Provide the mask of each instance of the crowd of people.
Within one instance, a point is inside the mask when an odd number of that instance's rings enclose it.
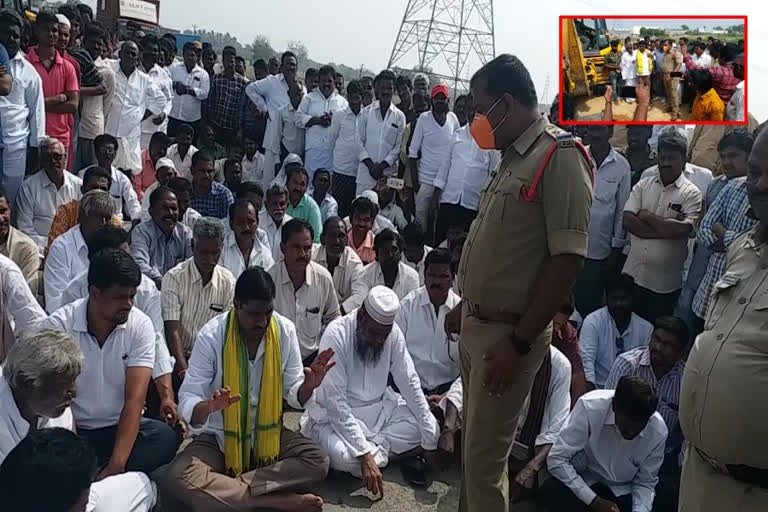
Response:
[[[691,113],[687,120],[692,122],[745,121],[744,82],[745,72],[744,41],[740,40],[738,44],[724,43],[711,37],[705,44],[700,36],[695,42],[684,36],[677,41],[670,39],[658,40],[647,36],[634,42],[629,36],[622,43],[617,39],[610,41],[610,49],[604,56],[604,66],[609,72],[611,84],[610,89],[605,95],[606,105],[602,115],[603,120],[613,121],[612,107],[622,101],[637,104],[633,121],[645,121],[650,103],[655,100],[664,102],[664,110],[670,114],[670,121],[680,121],[680,105],[690,105]],[[636,93],[619,98],[624,87],[632,88]]]
[[[321,510],[323,498],[305,491],[333,470],[356,476],[372,494],[384,497],[383,467],[397,460],[409,485],[424,486],[439,462],[462,466],[461,510],[508,510],[511,503],[532,498],[548,509],[611,512],[762,510],[768,501],[768,465],[759,447],[766,422],[760,387],[765,382],[766,241],[768,234],[768,130],[741,125],[720,134],[711,168],[691,163],[691,152],[707,137],[673,127],[627,126],[625,147],[615,147],[613,126],[595,124],[565,132],[538,111],[538,98],[525,65],[513,55],[501,55],[474,73],[469,95],[457,96],[424,74],[398,75],[389,70],[348,83],[330,64],[298,76],[301,63],[292,52],[253,64],[254,80],[245,77],[244,60],[229,46],[218,56],[210,47],[188,42],[177,52],[174,37],[133,31],[115,48],[85,5],[38,13],[31,43],[17,14],[0,11],[0,42],[11,58],[0,70],[0,108],[3,140],[0,197],[0,310],[0,493],[11,510],[150,511],[159,498],[193,510]],[[643,40],[633,55],[639,87],[651,88],[657,75]],[[298,432],[284,427],[282,415],[289,410],[302,412]],[[711,47],[732,76],[739,65],[715,44]],[[717,93],[731,82],[719,77]]]

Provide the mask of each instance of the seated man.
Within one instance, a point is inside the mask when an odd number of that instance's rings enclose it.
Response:
[[[170,181],[177,176],[177,172],[173,163],[173,161],[163,156],[162,158],[158,159],[155,168],[154,181],[146,190],[143,194],[143,198],[141,202],[142,213],[141,217],[141,221],[150,220],[149,209],[149,201],[152,192],[161,186],[168,186]]]
[[[419,287],[419,280],[417,272],[402,262],[403,239],[399,234],[387,228],[375,237],[374,246],[376,261],[366,266],[362,270],[352,282],[352,296],[347,301],[350,311],[360,306],[371,289],[376,286],[383,285],[393,290],[401,300],[408,294]]]
[[[377,216],[389,220],[395,226],[398,231],[403,231],[408,224],[408,218],[397,202],[395,190],[387,185],[387,177],[383,177],[378,179],[375,191],[378,198],[378,203],[380,210]]]
[[[173,426],[178,422],[178,413],[172,387],[171,374],[174,363],[165,340],[163,319],[161,312],[161,301],[160,292],[150,278],[143,274],[134,299],[134,306],[150,318],[155,332],[155,358],[152,376],[159,400],[159,410],[148,410],[149,417],[160,417]],[[120,249],[131,255],[129,235],[124,229],[112,226],[105,226],[98,229],[87,242],[89,260],[101,251],[107,249]],[[60,307],[80,299],[88,297],[88,271],[87,268],[69,282],[60,297]]]
[[[712,75],[708,69],[696,69],[691,71],[689,77],[696,91],[696,96],[694,101],[689,121],[693,122],[698,121],[723,121],[725,112],[725,104],[714,88]]]
[[[234,197],[231,191],[220,183],[214,181],[213,157],[206,151],[202,150],[194,154],[191,159],[192,165],[191,171],[192,183],[192,193],[189,205],[205,217],[209,216],[222,219],[227,217],[230,205],[234,202]],[[178,163],[176,163],[177,170],[184,175],[180,168]]]
[[[234,195],[242,181],[243,175],[241,162],[230,158],[225,160],[223,165],[224,181],[223,183]]]
[[[271,268],[274,264],[271,250],[258,240],[259,218],[258,211],[253,203],[245,199],[236,199],[234,203],[230,206],[229,223],[230,230],[227,232],[219,264],[231,272],[236,280],[246,268],[257,266],[267,269]]]
[[[189,258],[192,252],[191,248],[192,230],[184,224],[179,222],[179,207],[176,194],[170,187],[160,187],[150,194],[150,220],[145,221],[134,227],[131,233],[131,241],[134,256],[143,274],[147,275],[160,289],[163,277],[168,271]]]
[[[73,431],[75,426],[70,405],[76,393],[75,384],[83,363],[83,353],[72,336],[60,330],[44,330],[30,332],[11,349],[5,362],[0,380],[0,456],[0,483],[4,506],[15,510],[61,510],[62,501],[43,503],[33,500],[51,498],[47,495],[48,487],[38,487],[48,471],[52,473],[43,485],[61,485],[63,490],[66,477],[76,471],[75,458],[60,466],[51,452],[46,458],[40,452],[26,453],[22,463],[19,452],[24,452],[30,438],[38,435],[67,436],[61,430]],[[134,507],[132,511],[148,512],[155,505],[156,493],[146,474],[135,472],[112,476],[93,484],[90,493],[84,493],[88,511],[105,512],[118,509],[117,504],[129,501]],[[83,440],[84,449],[91,455],[87,459],[91,468],[86,481],[89,485],[96,475],[96,457],[91,447]],[[23,472],[19,463],[32,466],[29,473]]]
[[[309,368],[302,367],[298,341],[293,323],[273,311],[276,288],[266,270],[256,267],[245,270],[237,281],[233,308],[228,306],[228,311],[215,317],[200,330],[189,363],[189,369],[179,394],[181,415],[199,434],[174,460],[161,484],[166,492],[194,510],[208,512],[263,509],[320,511],[324,502],[320,497],[310,494],[294,494],[294,490],[325,479],[329,466],[328,457],[309,439],[297,432],[282,428],[283,400],[298,409],[306,403],[334,365],[332,349],[323,351]]]
[[[375,236],[372,230],[373,224],[377,213],[377,209],[375,205],[370,199],[363,197],[358,197],[351,203],[349,222],[345,221],[347,225],[347,241],[349,246],[353,249],[364,264],[369,264],[375,260],[374,241]],[[360,305],[358,304],[353,307],[350,310]]]
[[[293,167],[286,172],[287,180],[286,184],[288,192],[288,202],[286,214],[293,218],[301,219],[309,223],[312,227],[315,234],[313,242],[318,243],[322,226],[322,218],[318,204],[315,201],[307,192],[308,173],[304,167]]]
[[[260,184],[253,182],[242,182],[239,187],[235,195],[235,200],[242,199],[248,200],[254,205],[259,216],[259,225],[262,221],[261,213],[264,208],[264,191]],[[271,250],[271,244],[267,232],[261,227],[257,227],[257,238],[263,245]]]
[[[234,293],[235,280],[231,272],[218,264],[224,243],[224,228],[218,220],[210,218],[203,218],[195,224],[192,243],[192,257],[172,268],[163,278],[161,292],[162,314],[165,326],[165,333],[169,348],[176,361],[174,371],[174,385],[177,390],[186,371],[188,359],[198,332],[210,320],[230,307]]]
[[[177,176],[169,180],[168,187],[173,191],[176,196],[178,205],[178,221],[193,230],[195,223],[203,216],[198,212],[189,206],[192,192],[192,184],[188,179]]]
[[[175,143],[169,146],[165,155],[172,160],[181,176],[191,180],[192,177],[192,157],[198,152],[198,148],[192,144],[194,136],[194,130],[192,126],[187,124],[181,124],[177,129],[175,135]]]
[[[583,322],[580,335],[580,351],[588,390],[602,389],[617,356],[627,351],[649,345],[654,326],[633,312],[633,296],[634,280],[629,276],[623,273],[606,283],[606,301],[607,305],[587,315]]]
[[[427,396],[445,393],[459,376],[459,356],[458,337],[445,332],[445,317],[462,299],[451,290],[453,276],[450,265],[450,253],[444,249],[437,249],[430,252],[425,258],[425,284],[407,295],[402,299],[396,322],[403,334],[407,348],[421,382],[421,386]]]
[[[402,256],[402,261],[419,273],[420,285],[424,285],[425,273],[425,260],[432,248],[426,245],[424,231],[418,223],[414,222],[407,225],[401,234],[404,242],[404,248]]]
[[[12,209],[6,190],[0,184],[0,254],[10,258],[21,270],[30,288],[37,293],[39,284],[40,255],[37,245],[31,238],[11,225]]]
[[[133,299],[141,280],[140,270],[129,254],[121,250],[107,249],[94,256],[90,263],[88,277],[89,295],[57,310],[46,320],[40,323],[41,328],[61,329],[73,335],[84,354],[83,370],[77,378],[77,396],[72,399],[73,413],[79,435],[87,439],[96,451],[100,466],[105,465],[99,476],[105,477],[129,471],[151,472],[172,459],[177,447],[176,432],[169,425],[142,416],[147,389],[155,361],[155,334],[150,318],[133,306]]]
[[[663,461],[667,430],[661,415],[656,411],[657,397],[652,388],[640,377],[624,377],[619,380],[616,390],[596,390],[583,395],[577,402],[556,439],[547,458],[548,469],[552,477],[545,481],[538,495],[549,511],[650,512],[659,469]]]
[[[157,131],[152,134],[148,144],[148,148],[141,151],[142,169],[140,173],[131,177],[131,181],[138,198],[142,203],[142,209],[144,205],[144,199],[149,193],[148,189],[157,181],[157,166],[161,158],[165,158],[168,148],[171,144],[171,139],[162,131]]]
[[[553,334],[551,344],[566,356],[571,366],[570,392],[571,398],[571,403],[574,404],[578,398],[586,392],[586,381],[583,364],[579,349],[579,343],[577,329],[570,320],[574,313],[574,309],[573,305],[574,299],[573,294],[571,296],[556,314],[553,320]]]
[[[279,261],[282,256],[280,246],[282,238],[281,231],[285,223],[291,220],[291,216],[286,214],[288,199],[288,191],[284,186],[278,185],[272,185],[266,192],[265,208],[259,211],[260,219],[259,225],[263,228],[266,233],[274,261]]]
[[[380,212],[379,202],[377,193],[373,190],[365,190],[355,199],[364,198],[370,201],[373,205],[371,221],[371,231],[373,232],[374,236],[385,229],[391,229],[394,231],[398,231],[393,222],[386,217],[379,214]],[[350,210],[350,216],[343,218],[347,226],[349,230],[354,224],[351,218],[352,213]]]
[[[36,242],[42,254],[47,245],[48,237],[54,217],[59,206],[72,200],[80,198],[82,181],[77,176],[65,171],[67,159],[65,146],[55,138],[47,138],[39,142],[39,148],[41,169],[24,180],[20,188],[15,203],[14,218],[17,228]]]
[[[67,429],[59,428],[50,428],[32,432],[19,443],[0,466],[0,491],[3,497],[3,504],[10,510],[56,510],[98,512],[121,510],[130,502],[131,512],[150,512],[156,503],[156,492],[148,477],[142,473],[130,473],[94,482],[97,471],[97,457],[88,442]]]
[[[311,260],[313,229],[309,223],[295,217],[283,226],[281,246],[283,258],[268,270],[275,285],[276,293],[274,306],[276,311],[295,323],[298,336],[301,354],[305,367],[309,365],[316,356],[321,336],[327,325],[340,315],[338,301],[330,273],[319,264]]]
[[[63,204],[57,208],[48,236],[48,242],[45,254],[47,254],[53,242],[60,236],[78,224],[80,208],[80,197]],[[108,170],[97,166],[92,166],[87,169],[83,175],[83,181],[80,189],[83,196],[91,190],[102,190],[108,193],[112,183],[112,179]],[[112,222],[115,226],[122,227],[122,221],[115,216]]]
[[[319,168],[314,172],[312,187],[313,185],[312,196],[320,210],[322,222],[324,222],[329,218],[338,215],[338,204],[336,200],[329,191],[331,183],[330,171],[325,168]]]
[[[654,509],[658,512],[672,512],[677,510],[681,471],[679,461],[679,457],[682,445],[682,434],[678,418],[680,399],[680,390],[685,364],[683,359],[689,339],[688,330],[684,322],[676,317],[658,317],[654,324],[654,330],[649,346],[637,348],[618,356],[605,383],[605,389],[614,389],[621,378],[625,376],[637,376],[646,381],[656,392],[658,396],[657,410],[664,420],[669,433],[666,444],[664,463],[659,472],[660,481],[657,487]]]
[[[345,303],[352,296],[352,278],[364,267],[357,253],[347,244],[346,226],[340,217],[330,217],[324,222],[320,245],[313,246],[312,260],[325,267],[332,274],[334,286],[341,309],[342,314],[346,313]]]
[[[96,137],[93,142],[98,166],[109,171],[111,175],[111,183],[109,192],[115,205],[115,213],[122,222],[124,210],[132,220],[140,220],[141,208],[138,197],[128,176],[113,165],[118,148],[118,140],[110,134],[103,134]],[[82,178],[89,167],[77,172]]]
[[[79,223],[56,239],[53,243],[45,261],[44,274],[45,309],[51,313],[60,307],[60,297],[66,286],[76,275],[87,269],[89,264],[88,255],[87,241],[100,227],[110,223],[114,213],[114,204],[109,194],[101,190],[92,190],[84,195],[79,205]]]
[[[307,410],[301,420],[301,432],[316,441],[329,455],[331,468],[350,473],[363,479],[369,492],[383,494],[381,469],[387,465],[391,457],[437,449],[438,425],[430,410],[401,331],[394,323],[399,307],[399,299],[393,291],[378,285],[369,291],[361,307],[336,320],[326,329],[320,344],[320,354],[330,348],[338,364],[318,389],[314,399],[307,404]],[[400,395],[387,385],[390,373]]]
[[[6,256],[0,255],[0,364],[3,360],[7,352],[15,343],[15,339],[13,330],[15,325],[17,329],[34,327],[39,321],[44,320],[47,316],[36,299],[18,266]]]

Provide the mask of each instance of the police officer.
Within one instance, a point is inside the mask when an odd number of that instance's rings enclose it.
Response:
[[[768,510],[768,395],[764,392],[768,385],[768,248],[768,131],[761,125],[749,158],[746,184],[753,216],[759,221],[755,228],[735,239],[729,245],[725,270],[721,278],[714,286],[704,331],[697,339],[688,357],[682,382],[679,420],[684,436],[689,442],[682,474],[679,510],[683,512],[711,512],[727,510],[733,512],[755,512]]]
[[[463,438],[463,477],[460,510],[472,512],[506,512],[508,508],[508,484],[507,465],[520,411],[549,346],[552,334],[551,321],[568,296],[586,255],[589,216],[592,198],[591,166],[584,150],[572,137],[539,114],[537,96],[528,71],[518,58],[504,53],[481,68],[470,81],[476,114],[470,131],[480,148],[503,150],[503,159],[483,189],[478,215],[467,238],[460,265],[459,282],[463,297],[461,316],[461,372],[464,385]]]

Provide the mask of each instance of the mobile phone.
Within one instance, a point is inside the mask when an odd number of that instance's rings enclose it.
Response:
[[[683,74],[682,72],[671,72],[670,75],[671,78],[682,78]]]
[[[607,89],[607,85],[593,85],[592,88],[592,95],[596,97],[603,96],[605,93]]]
[[[389,177],[386,182],[387,187],[388,187],[395,190],[402,190],[404,187],[404,180],[399,178]]]
[[[636,87],[632,86],[621,86],[620,89],[619,93],[619,97],[626,98],[636,98]]]

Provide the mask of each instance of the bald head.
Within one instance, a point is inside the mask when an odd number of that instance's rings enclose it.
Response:
[[[129,75],[136,69],[139,61],[139,50],[137,44],[133,41],[128,40],[123,42],[119,51],[120,67],[124,74]]]

